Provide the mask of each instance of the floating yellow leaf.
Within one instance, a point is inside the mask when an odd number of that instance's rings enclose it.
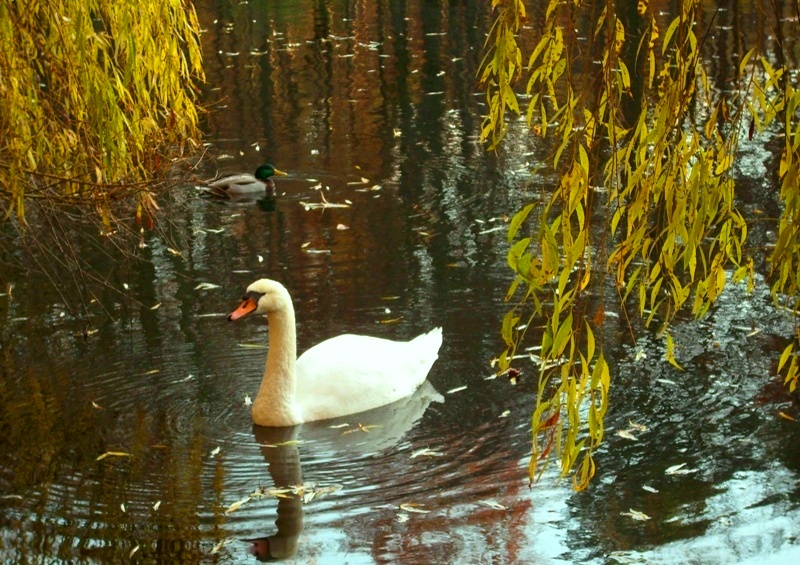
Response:
[[[630,517],[636,520],[642,521],[646,521],[652,519],[648,515],[636,510],[631,509],[627,512],[621,512],[621,515]]]
[[[111,451],[107,451],[101,455],[96,458],[96,462],[102,460],[108,457],[132,457],[131,453],[123,452]]]
[[[413,459],[417,457],[423,456],[430,457],[440,457],[444,455],[440,452],[434,451],[427,448],[426,448],[413,452],[410,458]]]
[[[407,512],[418,513],[430,513],[430,511],[422,508],[423,504],[411,503],[404,503],[399,506],[402,510]]]
[[[509,509],[505,506],[494,501],[490,501],[482,500],[477,503],[487,507],[499,510],[507,510]]]
[[[689,474],[694,473],[698,471],[697,469],[684,469],[686,462],[681,464],[675,465],[670,467],[665,470],[665,474],[670,475],[674,475]]]
[[[231,513],[237,510],[243,505],[251,500],[251,496],[250,495],[237,501],[231,504],[223,513],[227,514]]]

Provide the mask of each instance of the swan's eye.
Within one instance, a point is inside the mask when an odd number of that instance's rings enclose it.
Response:
[[[242,296],[242,300],[243,302],[248,300],[251,297],[247,294],[246,294]]]

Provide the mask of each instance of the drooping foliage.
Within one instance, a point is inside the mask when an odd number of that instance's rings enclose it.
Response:
[[[111,203],[133,196],[138,220],[155,212],[156,205],[148,185],[184,148],[184,144],[198,136],[194,83],[203,78],[199,42],[199,27],[193,7],[183,0],[152,1],[70,0],[3,0],[0,4],[0,201],[6,220],[13,215],[25,226],[26,206],[32,198],[86,208],[98,213],[107,230],[112,230]]]
[[[540,476],[554,453],[559,453],[561,476],[572,475],[575,489],[585,489],[595,472],[594,453],[604,436],[603,419],[609,404],[612,377],[602,349],[603,290],[590,301],[588,289],[602,287],[610,277],[626,317],[634,310],[647,326],[655,325],[664,342],[666,360],[680,370],[670,327],[676,313],[685,308],[698,317],[705,315],[729,283],[747,280],[750,288],[754,283],[754,261],[746,252],[747,223],[736,206],[733,164],[742,141],[768,128],[782,127],[785,134],[780,168],[782,212],[770,261],[773,295],[778,302],[789,296],[796,311],[800,301],[800,260],[798,165],[800,95],[787,79],[787,69],[773,65],[770,55],[753,47],[741,58],[736,81],[723,90],[709,80],[701,50],[715,23],[703,17],[699,0],[683,0],[669,24],[663,27],[646,0],[639,1],[636,13],[617,2],[549,2],[538,23],[522,30],[528,14],[520,0],[492,0],[498,12],[481,73],[489,110],[481,134],[490,150],[499,147],[507,130],[505,113],[525,111],[530,129],[553,147],[551,166],[558,180],[540,204],[527,204],[510,221],[508,263],[515,276],[507,297],[514,305],[503,320],[502,334],[507,346],[500,358],[500,371],[510,367],[532,327],[544,327],[538,347],[539,374],[538,392],[532,418],[533,450],[529,471],[532,482]],[[800,372],[795,344],[789,344],[778,364],[793,392]],[[521,53],[524,40],[532,41],[530,53]],[[781,27],[780,14],[773,13],[772,26]],[[520,77],[527,78],[523,93]]]

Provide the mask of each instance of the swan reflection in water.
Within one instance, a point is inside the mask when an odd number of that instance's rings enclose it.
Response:
[[[415,393],[394,403],[365,412],[327,420],[306,423],[292,427],[275,428],[254,425],[253,434],[267,464],[267,468],[276,489],[289,489],[303,485],[301,466],[301,455],[297,440],[314,445],[321,445],[338,454],[355,453],[362,456],[379,452],[397,445],[404,435],[417,425],[431,402],[443,402],[443,397],[426,381]],[[296,554],[304,525],[303,492],[295,489],[278,497],[276,526],[277,532],[269,536],[242,540],[251,544],[250,551],[259,561],[272,561],[290,558]],[[369,433],[344,433],[345,428],[339,426],[346,423],[352,428],[360,423],[369,426]]]

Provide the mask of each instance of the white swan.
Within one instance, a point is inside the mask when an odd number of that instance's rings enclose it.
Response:
[[[257,395],[251,408],[254,424],[273,427],[286,426],[358,413],[388,404],[410,395],[422,384],[436,359],[442,342],[442,328],[436,328],[405,343],[374,337],[346,334],[329,339],[313,347],[297,358],[295,315],[290,295],[284,286],[270,279],[260,279],[249,286],[240,306],[227,317],[230,322],[253,312],[267,315],[269,326],[269,347],[264,375]]]

